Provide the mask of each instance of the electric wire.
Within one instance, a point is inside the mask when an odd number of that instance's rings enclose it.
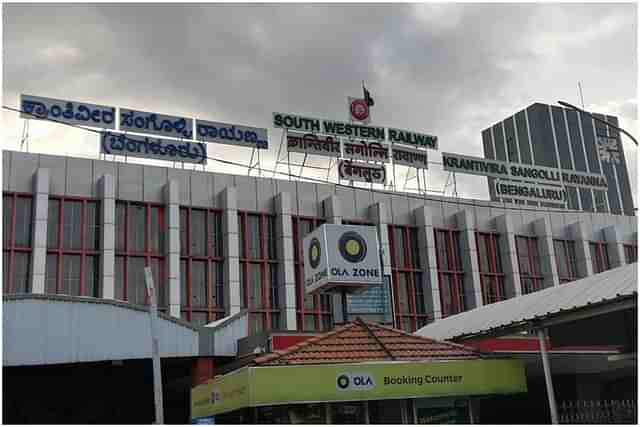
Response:
[[[455,197],[453,201],[444,200],[439,198],[430,197],[426,195],[420,196],[405,192],[399,192],[404,196],[415,200],[454,204],[458,205],[494,209],[501,209],[514,211],[548,212],[569,213],[571,210],[564,208],[541,207],[537,208],[508,206],[504,201],[502,205],[496,206],[495,204],[500,202],[491,202],[495,205],[480,203],[462,199]],[[306,176],[302,177],[296,174],[261,168],[262,172],[282,175],[291,178],[302,179],[320,184],[328,185],[332,185],[338,188],[367,190],[379,194],[390,195],[395,193],[386,190],[370,189],[363,188],[337,183],[328,182],[318,178],[314,178]],[[1,107],[10,111],[31,115],[40,120],[48,121],[95,133],[99,135],[110,130],[99,130],[65,122],[49,118],[42,118],[25,111],[4,105]],[[204,156],[207,160],[211,160],[223,164],[246,168],[251,168],[251,166],[243,163],[208,156]],[[122,133],[120,130],[113,133]],[[584,212],[587,213],[598,213],[596,212]]]

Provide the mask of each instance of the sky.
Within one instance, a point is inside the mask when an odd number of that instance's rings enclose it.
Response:
[[[261,167],[273,170],[283,131],[271,127],[273,111],[347,121],[347,96],[360,96],[362,79],[375,101],[371,124],[438,135],[440,150],[482,157],[481,130],[535,102],[554,104],[559,100],[581,105],[577,81],[581,82],[586,110],[619,116],[621,127],[638,136],[637,95],[637,6],[633,4],[436,4],[201,4],[3,4],[3,105],[18,108],[20,93],[268,128],[271,148],[261,154]],[[99,146],[97,134],[32,119],[29,124],[29,148],[31,152],[98,158]],[[4,111],[3,147],[19,151],[24,122],[16,113]],[[488,199],[486,180],[457,174],[457,190],[460,197]],[[252,149],[227,146],[209,148],[209,155],[248,164]],[[634,197],[637,192],[637,147],[623,137]],[[448,174],[434,163],[427,172],[427,188],[443,192]],[[206,170],[247,175],[247,169],[210,162]],[[303,176],[327,178],[326,172],[306,168]],[[401,170],[395,177],[398,189],[404,188],[405,176]],[[440,152],[429,151],[430,161],[440,162]],[[306,164],[326,166],[323,158],[314,158]],[[131,160],[169,166],[161,162]]]

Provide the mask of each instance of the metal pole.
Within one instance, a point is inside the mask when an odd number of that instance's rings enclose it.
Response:
[[[150,267],[146,266],[144,270],[145,272],[145,281],[150,303],[150,328],[152,343],[153,380],[154,389],[155,411],[155,424],[164,424],[163,417],[163,408],[162,385],[161,366],[159,352],[159,348],[156,328],[157,312],[157,300]]]
[[[552,379],[546,346],[546,332],[542,329],[538,329],[537,334],[539,342],[541,356],[542,360],[546,386],[549,403],[552,424],[559,424]]]

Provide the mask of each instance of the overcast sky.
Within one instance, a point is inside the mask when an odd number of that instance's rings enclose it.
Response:
[[[438,135],[441,150],[482,156],[481,130],[535,102],[552,103],[562,100],[581,105],[576,82],[581,81],[586,109],[619,116],[621,125],[637,136],[637,8],[635,4],[544,4],[274,5],[206,4],[184,6],[163,4],[109,5],[4,4],[3,11],[3,105],[18,107],[20,93],[75,100],[269,128],[271,147],[263,158],[262,166],[272,170],[282,131],[271,128],[272,111],[339,120],[347,120],[346,96],[359,96],[363,79],[375,100],[372,124],[402,128]],[[30,152],[98,157],[98,137],[94,134],[44,122],[30,121]],[[19,149],[23,123],[16,113],[4,111],[4,147]],[[458,176],[458,193],[465,197],[488,198],[486,182],[472,176]],[[217,147],[208,154],[247,163],[252,150],[238,147]],[[637,148],[623,138],[634,196],[637,191]],[[436,164],[429,170],[428,187],[441,190],[447,175]],[[211,162],[206,169],[247,174],[245,170]],[[441,153],[430,151],[431,160],[439,162]]]

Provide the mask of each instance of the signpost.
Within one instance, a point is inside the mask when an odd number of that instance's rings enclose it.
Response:
[[[159,346],[156,329],[157,313],[157,299],[150,267],[146,266],[144,270],[145,272],[145,282],[149,298],[150,306],[150,328],[152,344],[153,378],[155,409],[155,420],[156,424],[164,424],[163,417],[163,408],[162,385],[161,367],[159,351]]]

